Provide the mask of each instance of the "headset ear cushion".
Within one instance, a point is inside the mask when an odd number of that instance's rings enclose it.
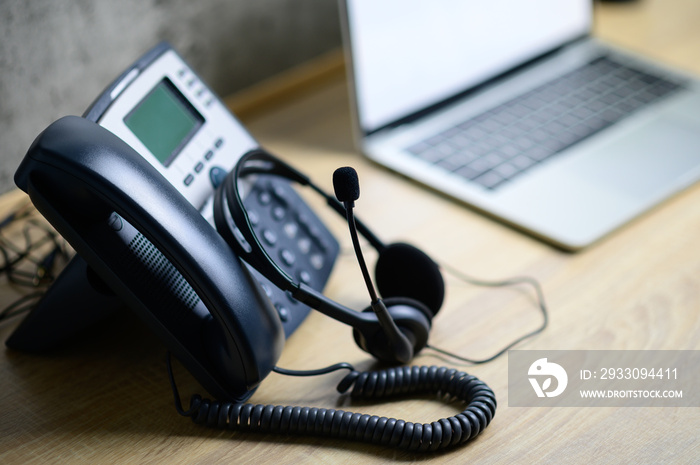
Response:
[[[437,264],[426,254],[414,246],[404,243],[395,243],[387,246],[380,254],[375,267],[375,278],[378,290],[384,298],[399,297],[405,297],[419,301],[429,308],[434,316],[438,312],[444,300],[445,290],[444,280]]]
[[[399,329],[408,339],[412,345],[414,355],[421,351],[427,344],[432,318],[432,312],[419,301],[407,298],[396,297],[383,300],[391,317]],[[366,331],[362,332],[357,329],[353,331],[354,338],[359,347],[372,355],[379,361],[390,363],[398,363],[396,357],[388,343],[387,337],[379,324]],[[363,312],[373,313],[372,307],[367,307]]]

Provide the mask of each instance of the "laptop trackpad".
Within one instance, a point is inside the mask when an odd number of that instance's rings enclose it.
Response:
[[[504,204],[503,216],[570,249],[576,249],[586,245],[627,221],[666,196],[688,185],[697,178],[700,167],[700,127],[689,119],[666,114],[619,137],[607,141],[583,143],[579,153],[546,167],[516,189],[505,191],[500,199]]]
[[[586,181],[630,196],[637,199],[656,196],[679,187],[678,183],[683,184],[684,177],[690,178],[700,165],[700,128],[686,120],[677,119],[672,116],[663,116],[636,130],[610,143],[590,157],[574,160],[569,167],[573,167],[577,177],[581,176]]]

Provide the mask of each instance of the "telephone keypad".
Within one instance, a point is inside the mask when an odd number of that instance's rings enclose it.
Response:
[[[272,176],[259,176],[244,201],[249,220],[267,253],[291,277],[321,292],[327,281],[339,251],[338,243],[325,226],[293,189],[288,181]],[[259,273],[251,268],[251,272],[264,287],[280,317],[286,336],[290,336],[311,310],[292,297],[291,293],[280,290],[273,285]]]

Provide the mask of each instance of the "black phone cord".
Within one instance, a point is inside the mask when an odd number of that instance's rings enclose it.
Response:
[[[189,409],[185,411],[181,404],[168,359],[169,375],[175,398],[176,409],[181,415],[189,417],[196,423],[215,428],[272,433],[304,434],[361,441],[413,451],[435,451],[464,443],[475,437],[485,429],[494,417],[497,403],[494,392],[483,382],[468,373],[445,367],[429,366],[396,367],[378,371],[363,372],[351,371],[336,387],[341,394],[352,388],[351,397],[355,399],[375,400],[397,395],[439,393],[451,400],[461,400],[466,406],[460,414],[428,423],[415,423],[397,419],[333,409],[255,404],[208,400],[196,394],[191,397]]]

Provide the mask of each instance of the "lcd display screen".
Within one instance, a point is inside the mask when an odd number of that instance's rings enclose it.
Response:
[[[167,78],[163,79],[124,119],[125,124],[146,147],[164,166],[168,166],[204,123],[204,119]]]

